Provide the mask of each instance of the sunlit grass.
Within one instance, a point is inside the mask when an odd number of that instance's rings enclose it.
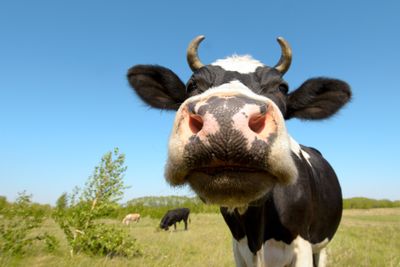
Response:
[[[328,249],[329,260],[329,266],[383,266],[387,267],[394,266],[400,266],[400,209],[382,209],[360,210],[345,210],[341,224],[338,232],[334,238]]]
[[[0,266],[63,266],[67,267],[78,266],[129,266],[142,267],[161,266],[184,266],[202,267],[223,266],[234,266],[234,262],[231,247],[231,235],[220,214],[192,214],[188,232],[184,231],[183,223],[177,225],[178,230],[162,231],[157,228],[159,220],[144,217],[139,223],[134,223],[129,226],[123,226],[119,220],[104,220],[116,227],[127,227],[130,233],[140,245],[143,255],[135,258],[116,258],[112,259],[82,255],[70,256],[68,247],[62,232],[52,220],[47,220],[42,228],[36,231],[45,231],[56,236],[60,241],[60,247],[53,253],[45,252],[44,248],[37,244],[29,250],[24,257],[13,257],[0,255]],[[370,210],[345,210],[339,230],[328,248],[328,266],[390,266],[400,266],[400,209],[374,209]]]

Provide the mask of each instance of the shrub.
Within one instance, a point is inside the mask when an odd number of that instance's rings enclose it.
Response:
[[[48,234],[48,233],[32,235],[31,233],[33,229],[38,228],[42,223],[45,217],[46,211],[39,205],[31,202],[31,195],[27,195],[25,192],[21,192],[13,204],[7,204],[7,208],[3,208],[1,211],[3,218],[0,222],[0,251],[4,253],[16,254],[19,255],[24,254],[34,241],[44,241],[48,251],[54,251],[58,244],[58,242],[55,237]]]
[[[140,251],[134,239],[127,238],[128,235],[120,229],[98,222],[98,219],[105,216],[112,210],[119,206],[117,201],[121,199],[125,187],[123,183],[123,175],[126,170],[124,164],[125,156],[116,149],[114,151],[115,160],[111,152],[105,154],[101,160],[100,166],[96,167],[93,175],[89,177],[83,190],[76,188],[72,194],[65,193],[59,197],[54,215],[55,220],[60,226],[64,232],[71,250],[71,255],[81,252],[91,255],[103,255],[111,257],[116,256],[133,256],[140,255]]]

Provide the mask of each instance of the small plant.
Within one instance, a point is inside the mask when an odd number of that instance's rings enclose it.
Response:
[[[24,254],[34,241],[44,241],[48,251],[53,251],[58,247],[58,242],[55,237],[46,233],[39,235],[32,235],[31,233],[33,229],[40,227],[45,217],[45,212],[42,210],[37,208],[31,201],[31,195],[27,195],[26,192],[21,192],[14,203],[7,204],[7,208],[1,209],[2,220],[0,220],[0,252],[5,253],[9,253],[15,255],[20,255]]]
[[[121,199],[125,187],[123,183],[123,176],[126,169],[124,165],[125,156],[115,149],[114,153],[108,152],[102,157],[100,165],[95,168],[93,175],[89,177],[82,191],[78,187],[69,195],[65,193],[59,197],[54,215],[55,220],[60,226],[64,232],[71,249],[71,255],[82,252],[91,255],[97,255],[113,257],[116,256],[135,256],[141,254],[134,239],[127,239],[128,235],[121,229],[99,222],[99,219],[105,216],[111,211],[120,205],[116,202]]]

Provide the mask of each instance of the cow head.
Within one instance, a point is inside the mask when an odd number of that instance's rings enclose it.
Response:
[[[160,225],[160,229],[162,229],[166,231],[170,230],[169,229],[169,225],[165,222],[161,222]]]
[[[296,90],[289,92],[288,85],[282,77],[291,64],[291,50],[287,42],[282,38],[277,38],[282,50],[280,61],[273,67],[269,67],[248,56],[234,56],[219,60],[209,65],[203,65],[197,55],[197,49],[204,36],[199,36],[193,40],[188,49],[187,58],[193,74],[186,85],[170,69],[153,65],[137,65],[128,70],[128,81],[142,100],[154,108],[162,109],[177,110],[176,116],[170,137],[168,159],[165,171],[166,180],[173,186],[188,184],[204,201],[230,207],[243,207],[265,196],[274,185],[289,185],[296,181],[298,174],[294,158],[300,147],[289,135],[285,126],[285,120],[293,118],[316,120],[328,118],[341,108],[351,97],[350,87],[344,82],[336,79],[320,78],[309,79]]]

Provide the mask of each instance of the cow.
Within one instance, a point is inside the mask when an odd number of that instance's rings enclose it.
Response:
[[[132,222],[134,222],[138,223],[140,220],[140,214],[136,213],[134,213],[126,215],[122,221],[123,224],[128,225]]]
[[[187,59],[193,74],[185,85],[172,70],[158,65],[136,65],[128,70],[127,77],[131,86],[140,98],[151,107],[163,110],[177,110],[169,141],[168,157],[165,169],[166,180],[173,186],[189,185],[204,202],[219,205],[223,217],[232,234],[234,258],[237,266],[324,266],[326,259],[325,249],[337,230],[342,214],[342,194],[338,179],[333,169],[317,149],[299,144],[288,133],[285,121],[294,118],[305,120],[322,120],[331,117],[351,99],[351,87],[342,80],[324,77],[311,78],[292,91],[283,77],[291,65],[292,51],[288,42],[282,36],[277,39],[282,52],[279,62],[274,67],[270,67],[249,56],[234,55],[207,65],[202,63],[197,52],[200,43],[204,40],[204,36],[198,36],[188,46]]]
[[[187,224],[190,212],[190,209],[186,208],[176,208],[178,209],[168,210],[166,213],[163,217],[160,223],[160,228],[166,230],[168,230],[170,226],[174,225],[174,229],[176,230],[176,223],[184,220],[185,230],[187,230]]]

